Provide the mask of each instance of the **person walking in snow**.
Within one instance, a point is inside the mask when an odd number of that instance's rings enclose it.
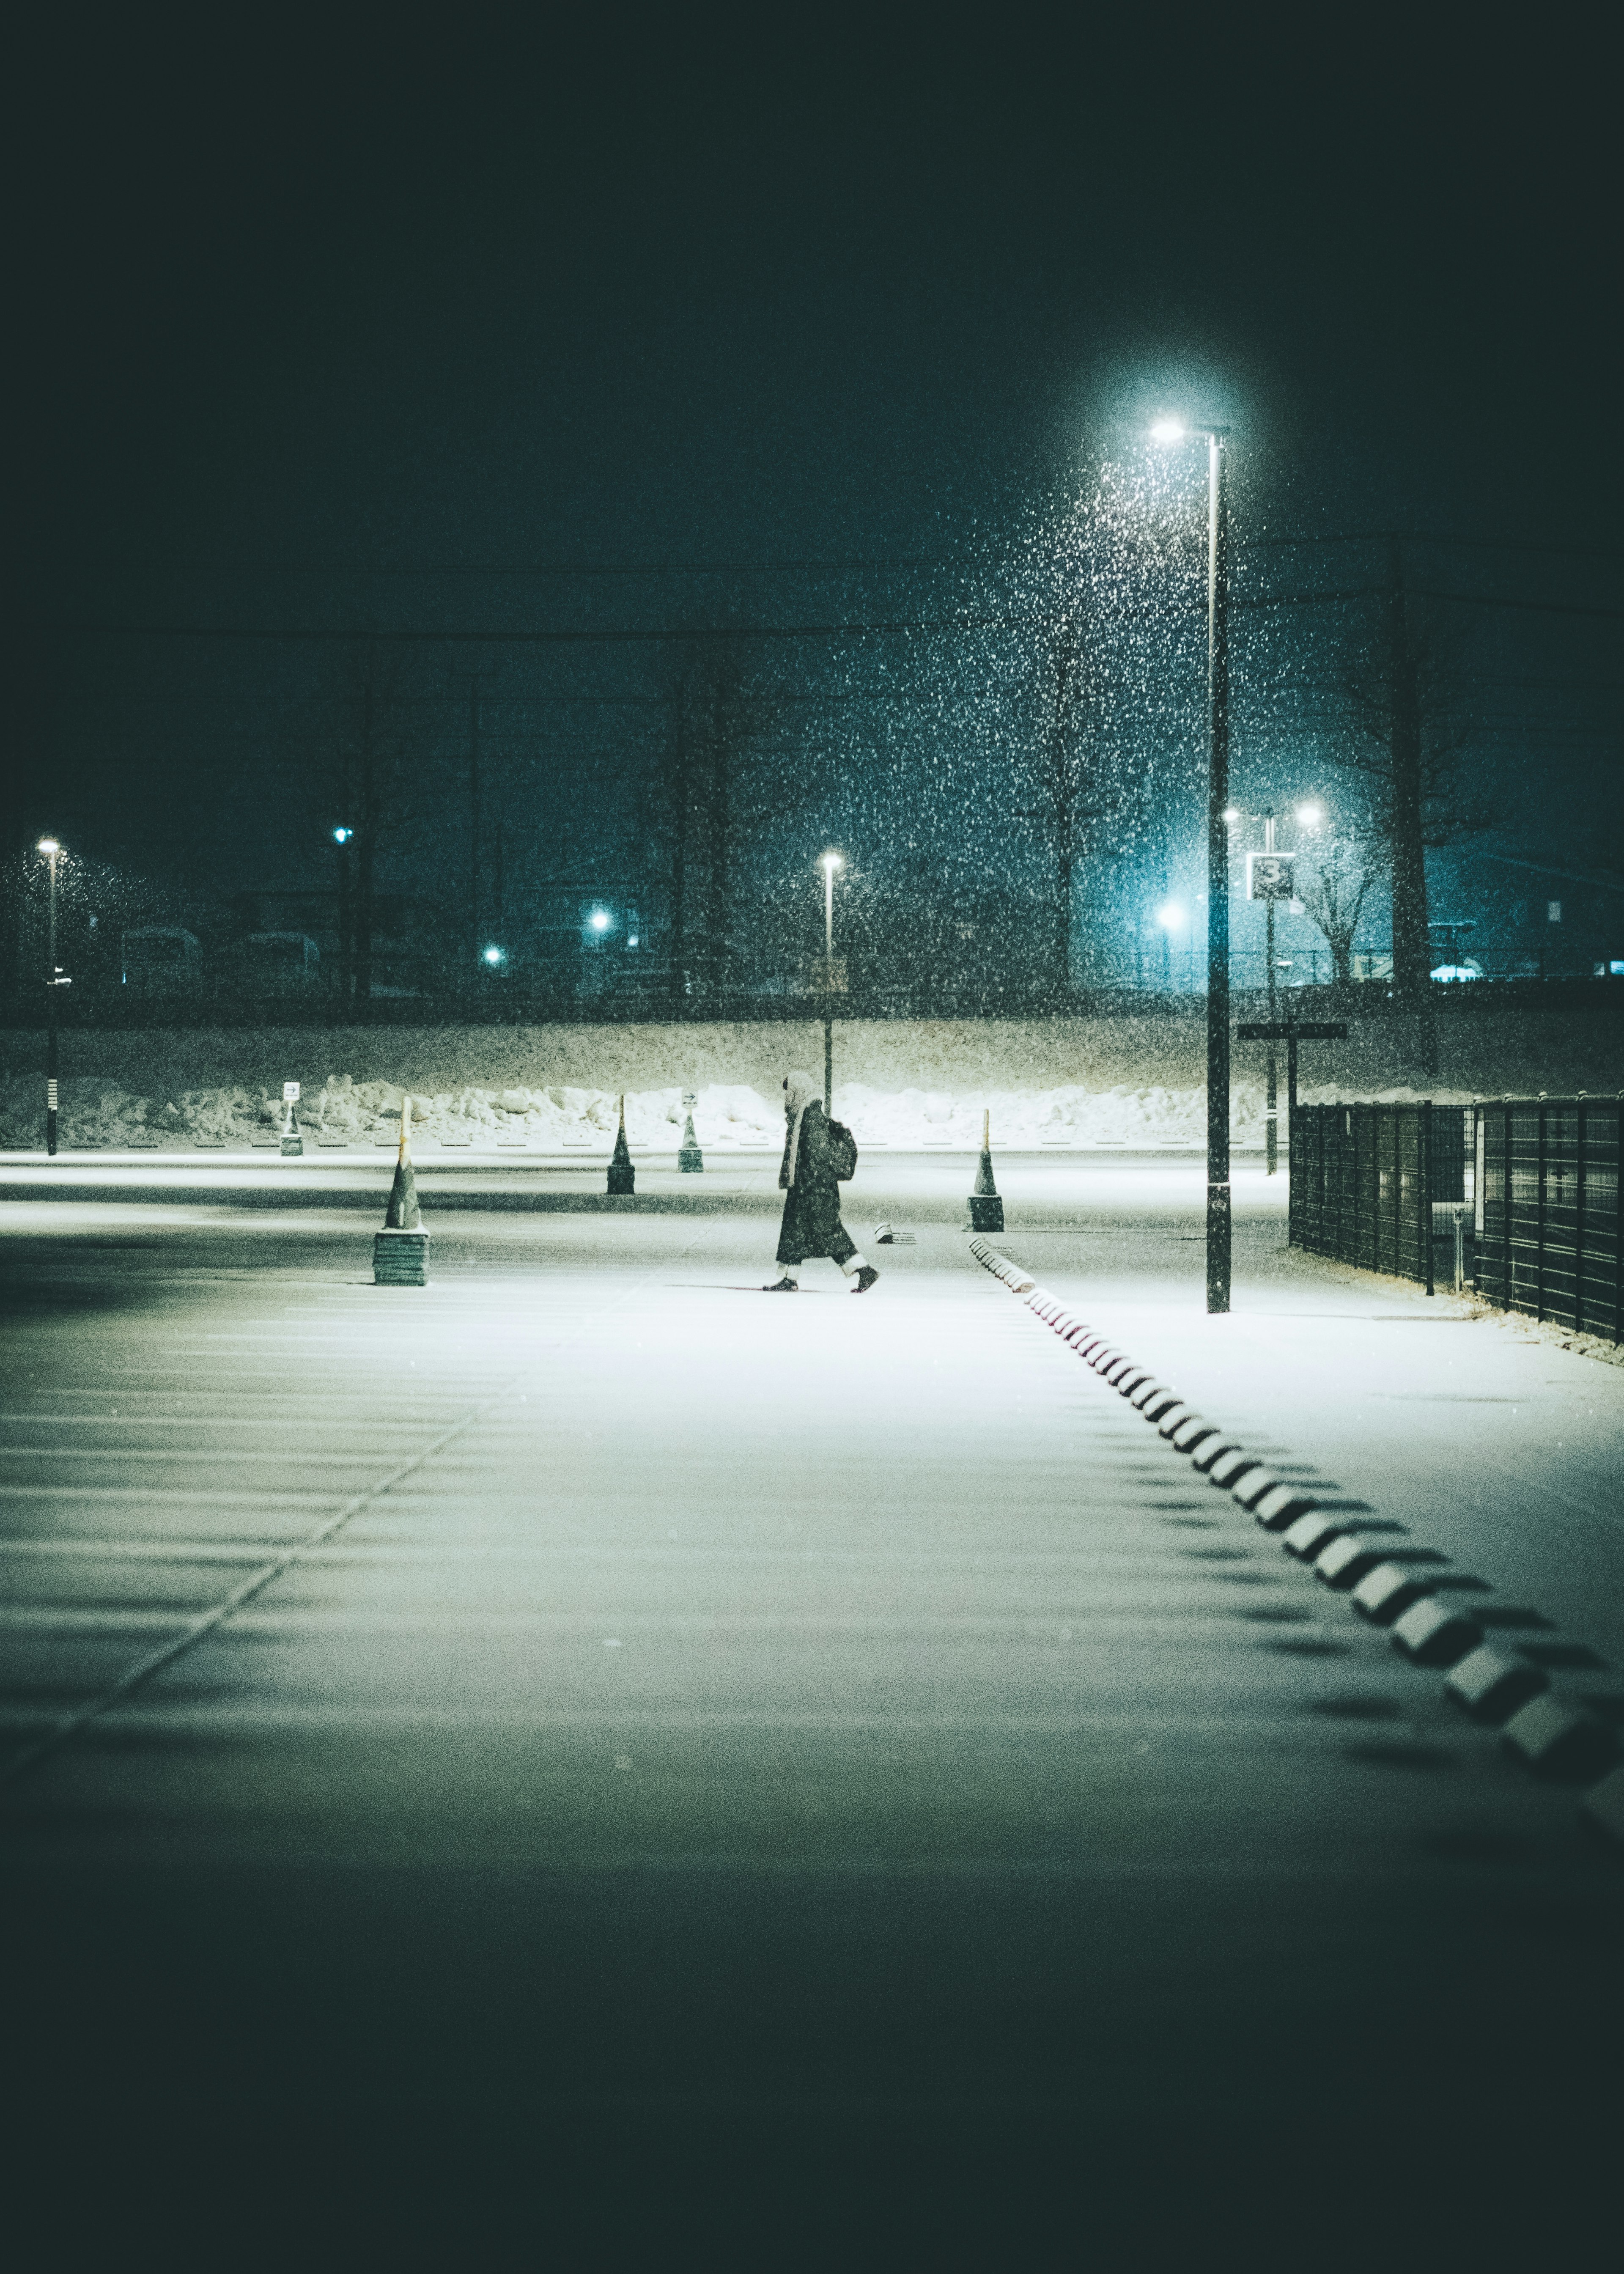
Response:
[[[842,1125],[830,1123],[818,1083],[808,1073],[793,1072],[785,1080],[786,1141],[778,1181],[786,1195],[776,1259],[784,1274],[766,1291],[798,1291],[797,1269],[808,1256],[829,1256],[853,1277],[853,1292],[862,1293],[873,1286],[880,1275],[860,1254],[840,1219],[838,1178],[854,1168],[855,1148]]]

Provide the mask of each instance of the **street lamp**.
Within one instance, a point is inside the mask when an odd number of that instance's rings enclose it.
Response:
[[[57,865],[62,848],[57,840],[48,836],[39,840],[36,849],[49,862],[48,922],[46,1134],[47,1156],[54,1156],[57,1149],[58,1097],[57,988],[62,983],[56,961]]]
[[[331,837],[336,849],[338,903],[337,923],[339,947],[339,989],[341,1001],[347,1003],[352,990],[353,916],[350,848],[357,834],[353,827],[342,824],[332,828]]]
[[[1185,920],[1185,911],[1179,904],[1169,900],[1156,909],[1156,921],[1163,932],[1163,971],[1165,990],[1170,992],[1172,988],[1171,969],[1171,936],[1183,929]]]
[[[1228,427],[1189,425],[1179,419],[1159,420],[1151,430],[1155,440],[1173,445],[1192,435],[1205,439],[1208,450],[1207,607],[1208,858],[1207,1220],[1207,1307],[1209,1314],[1228,1313],[1230,1305],[1231,1225],[1229,1145],[1229,930],[1228,855],[1229,691],[1226,456]]]
[[[844,866],[843,856],[831,849],[820,857],[824,880],[825,951],[823,977],[825,1006],[824,1025],[824,1111],[832,1117],[832,995],[834,988],[834,973],[832,923],[834,880],[837,871]]]

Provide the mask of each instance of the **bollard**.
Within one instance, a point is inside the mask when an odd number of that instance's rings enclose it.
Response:
[[[968,1200],[969,1214],[968,1229],[977,1232],[1002,1231],[1005,1229],[1002,1198],[996,1193],[990,1155],[989,1126],[989,1109],[984,1111],[982,1147],[973,1192]]]
[[[678,1157],[678,1170],[684,1173],[703,1173],[703,1156],[695,1134],[692,1111],[696,1102],[695,1094],[684,1091],[682,1097],[685,1118],[683,1134]]]
[[[385,1227],[374,1235],[374,1284],[426,1285],[426,1265],[429,1232],[422,1225],[410,1148],[410,1103],[409,1095],[402,1103],[398,1158],[387,1211]]]
[[[607,1174],[606,1193],[611,1195],[629,1195],[635,1193],[635,1171],[628,1150],[625,1124],[624,1093],[620,1097],[619,1127],[615,1144]]]
[[[297,1082],[283,1082],[284,1121],[280,1138],[280,1154],[285,1157],[303,1157],[302,1137],[297,1126],[295,1107],[300,1095],[300,1084]]]

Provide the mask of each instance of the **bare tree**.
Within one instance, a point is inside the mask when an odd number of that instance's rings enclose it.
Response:
[[[1474,825],[1476,817],[1461,789],[1460,762],[1470,734],[1462,698],[1458,643],[1406,588],[1402,540],[1389,539],[1388,573],[1381,631],[1344,682],[1344,691],[1366,750],[1351,761],[1378,782],[1377,813],[1390,869],[1394,983],[1397,992],[1412,999],[1425,992],[1431,964],[1425,851]]]
[[[1334,981],[1340,985],[1350,983],[1352,950],[1358,923],[1369,892],[1378,880],[1382,864],[1380,852],[1368,837],[1335,839],[1325,847],[1306,875],[1299,867],[1297,890],[1306,913],[1325,937],[1331,951]]]
[[[661,784],[672,885],[672,977],[678,994],[725,991],[733,978],[732,944],[736,860],[741,813],[748,802],[748,775],[751,757],[778,720],[781,701],[728,646],[704,657],[683,676],[673,701],[673,725]]]
[[[1040,825],[1054,862],[1052,975],[1062,990],[1071,989],[1074,887],[1081,825],[1110,811],[1113,802],[1103,792],[1099,761],[1099,681],[1080,611],[1057,619],[1041,651],[1039,665],[1044,684],[1044,722],[1031,770],[1036,802],[1019,817]]]

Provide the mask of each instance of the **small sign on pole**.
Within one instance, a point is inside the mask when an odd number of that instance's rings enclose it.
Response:
[[[1289,903],[1296,898],[1293,878],[1294,858],[1293,855],[1273,852],[1252,852],[1246,857],[1247,895],[1250,900]]]
[[[285,1103],[297,1103],[301,1095],[301,1084],[297,1081],[284,1081],[282,1088],[282,1096]]]

